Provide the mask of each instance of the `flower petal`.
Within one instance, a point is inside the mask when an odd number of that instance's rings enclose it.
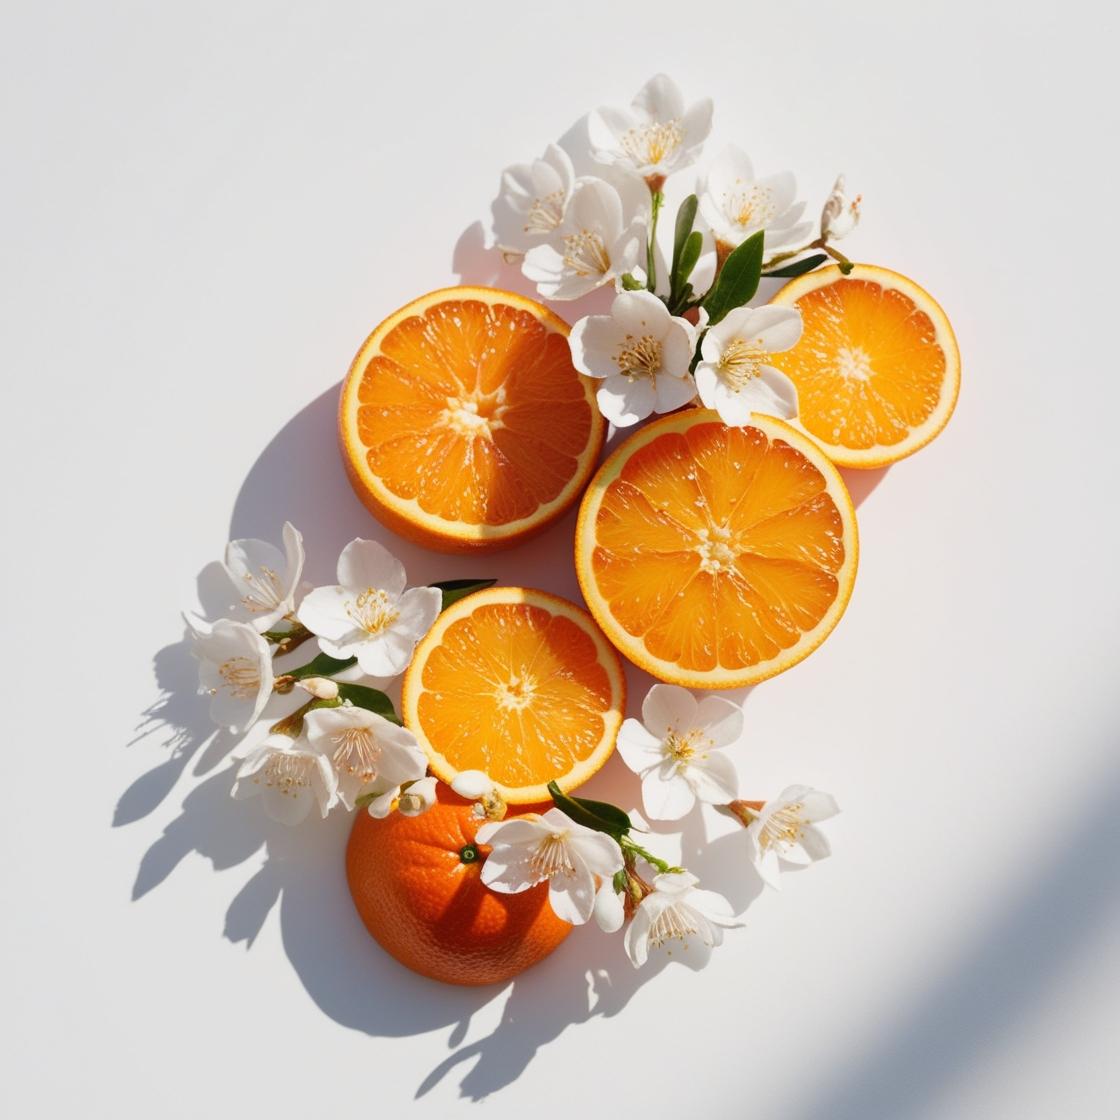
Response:
[[[649,79],[636,94],[631,104],[633,111],[651,121],[664,122],[681,118],[684,112],[684,99],[681,91],[673,79],[663,73],[658,73]]]
[[[664,374],[657,378],[655,411],[659,414],[671,412],[688,404],[696,395],[696,386],[690,375],[680,377]]]
[[[623,868],[623,859],[620,846],[612,837],[602,832],[590,829],[582,829],[577,833],[573,833],[568,842],[570,849],[591,872],[601,877],[612,876]]]
[[[611,933],[615,932],[621,928],[625,920],[625,913],[622,898],[615,890],[612,882],[603,882],[596,895],[593,912],[597,923],[604,932]]]
[[[706,696],[699,702],[696,716],[698,725],[703,728],[716,747],[725,747],[738,741],[742,737],[744,720],[742,708],[738,704],[719,696]]]
[[[378,541],[356,538],[343,548],[338,563],[338,581],[344,588],[360,591],[373,588],[386,591],[391,599],[396,599],[406,586],[406,573],[402,563]]]
[[[801,313],[795,308],[765,306],[752,309],[748,320],[744,325],[744,330],[757,338],[763,349],[773,352],[785,351],[796,345],[802,335],[803,325]]]
[[[634,772],[640,774],[651,767],[659,764],[663,756],[663,742],[651,733],[636,719],[627,718],[617,734],[616,749],[626,766]]]
[[[691,787],[684,777],[678,773],[668,779],[662,779],[657,769],[646,774],[642,782],[643,802],[646,814],[652,819],[663,820],[677,820],[687,814],[695,805],[695,795]]]
[[[652,413],[657,402],[656,391],[652,382],[645,377],[631,378],[618,374],[607,376],[595,395],[601,414],[617,427],[628,427],[646,418]]]
[[[738,777],[733,761],[722,751],[710,751],[703,756],[690,760],[684,773],[685,779],[698,799],[709,804],[724,805],[738,798]]]
[[[549,902],[556,916],[574,925],[585,923],[590,917],[594,908],[596,890],[595,881],[591,872],[585,864],[577,862],[573,872],[553,875],[549,880]]]
[[[348,613],[348,609],[354,597],[346,588],[335,585],[315,588],[304,597],[297,613],[298,620],[309,630],[319,637],[338,642],[354,632],[354,621]]]
[[[672,732],[686,732],[697,725],[697,701],[690,691],[680,686],[669,684],[655,684],[646,695],[642,707],[642,721],[652,734],[663,740]]]
[[[442,592],[436,587],[416,587],[403,592],[397,604],[398,616],[392,627],[393,633],[399,633],[411,639],[414,644],[426,635],[438,616],[442,608]]]

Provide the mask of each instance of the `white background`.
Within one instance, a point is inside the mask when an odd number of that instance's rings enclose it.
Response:
[[[1111,1116],[1120,953],[1117,448],[1115,42],[1120,22],[1100,4],[730,3],[335,5],[5,3],[0,46],[4,530],[0,1111],[11,1117],[462,1115],[514,1116],[752,1114],[801,1120]],[[749,693],[743,792],[761,798],[798,779],[836,792],[835,856],[762,896],[735,834],[699,854],[705,825],[689,825],[684,848],[696,869],[750,913],[706,969],[634,973],[615,938],[581,929],[549,961],[501,991],[444,988],[404,973],[364,935],[341,875],[346,818],[288,832],[229,799],[228,740],[212,741],[176,613],[195,602],[195,576],[232,535],[276,537],[287,516],[307,534],[311,576],[325,583],[346,540],[380,533],[347,489],[332,433],[337,383],[367,331],[406,299],[449,282],[488,278],[477,234],[504,164],[533,156],[594,104],[624,102],[658,68],[717,103],[713,146],[737,140],[765,173],[791,166],[814,210],[839,169],[866,200],[852,254],[909,273],[944,302],[965,362],[959,408],[944,436],[915,458],[858,484],[862,555],[855,595],[838,631],[806,663]],[[461,562],[401,547],[413,581],[479,574],[573,594],[570,518],[521,552]],[[634,801],[637,785],[615,760],[586,792]]]

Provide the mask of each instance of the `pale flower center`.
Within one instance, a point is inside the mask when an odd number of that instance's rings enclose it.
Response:
[[[549,879],[559,874],[573,874],[575,870],[568,851],[565,834],[549,834],[540,842],[529,861],[529,867],[532,873],[540,879]]]
[[[870,357],[864,350],[858,347],[841,347],[837,352],[837,370],[842,377],[848,380],[867,381],[872,377],[872,371]]]
[[[656,949],[669,940],[678,939],[684,943],[688,936],[698,933],[699,929],[690,911],[674,904],[661,911],[651,925],[649,935],[650,944]]]
[[[620,145],[633,162],[640,166],[660,164],[676,153],[684,140],[684,133],[679,120],[673,119],[666,122],[653,122],[628,129],[620,139]]]
[[[726,347],[717,362],[717,369],[725,383],[735,392],[739,392],[760,375],[762,367],[770,357],[770,353],[761,344],[760,339],[750,340],[735,337]]]
[[[621,374],[632,380],[639,377],[648,377],[653,380],[662,367],[663,349],[661,342],[649,335],[643,335],[639,340],[628,334],[615,359]]]
[[[665,737],[664,746],[665,753],[680,763],[686,763],[695,758],[698,754],[703,755],[707,748],[713,745],[712,740],[704,734],[702,730],[693,728],[683,735],[674,730]]]
[[[274,609],[282,604],[284,598],[282,582],[277,572],[265,565],[261,565],[259,576],[251,572],[244,573],[241,578],[248,591],[241,599],[242,605],[252,613],[263,613]]]
[[[530,703],[536,690],[537,684],[536,680],[528,674],[515,675],[507,682],[501,682],[498,686],[495,693],[499,707],[504,710],[521,710],[527,707]]]
[[[564,236],[564,251],[563,262],[567,268],[578,276],[605,275],[611,267],[610,257],[602,237],[599,233],[585,229],[575,233]]]
[[[331,737],[331,741],[337,746],[331,759],[337,772],[357,777],[363,784],[371,781],[377,776],[377,763],[381,754],[381,746],[368,728],[356,727],[347,727]]]
[[[764,227],[776,216],[771,190],[751,184],[749,188],[732,190],[725,195],[723,201],[723,210],[730,220],[742,230],[751,226]]]
[[[558,190],[542,197],[534,198],[526,214],[526,222],[523,228],[524,232],[535,234],[547,234],[559,226],[563,217],[563,210],[565,194],[563,190]]]
[[[770,815],[763,826],[759,839],[760,847],[764,849],[771,847],[781,848],[797,844],[801,840],[806,822],[802,817],[803,807],[802,803],[794,803],[778,810]]]
[[[284,796],[298,796],[301,790],[310,788],[314,762],[311,757],[304,755],[293,755],[276,752],[272,755],[269,760],[253,777],[253,782],[276,790]]]
[[[238,656],[227,660],[218,667],[218,671],[223,681],[224,686],[234,697],[242,699],[255,697],[261,685],[260,667],[254,659]]]
[[[358,627],[372,636],[376,636],[390,627],[397,619],[400,613],[384,589],[366,588],[354,602],[346,604],[346,612]]]

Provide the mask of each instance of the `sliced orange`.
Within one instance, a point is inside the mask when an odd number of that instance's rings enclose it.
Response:
[[[956,403],[960,381],[960,358],[955,336],[944,311],[926,291],[905,276],[880,267],[858,264],[847,278],[834,266],[794,279],[775,295],[771,303],[800,309],[804,324],[803,336],[793,349],[769,356],[771,364],[785,373],[796,383],[801,410],[796,425],[809,433],[838,465],[856,468],[880,467],[906,457],[930,442],[947,424]]]
[[[659,419],[626,440],[602,466],[585,494],[577,525],[575,562],[584,597],[603,631],[626,657],[661,680],[699,688],[736,688],[773,676],[807,657],[833,630],[849,601],[857,565],[857,529],[853,505],[838,471],[814,442],[782,421],[757,414],[745,428],[726,427],[714,412],[694,409]]]
[[[357,495],[376,517],[394,531],[425,546],[446,551],[485,550],[504,546],[545,527],[564,513],[578,497],[597,462],[607,427],[596,406],[593,385],[572,366],[565,322],[534,301],[512,293],[487,288],[459,287],[432,292],[395,312],[371,333],[351,366],[341,396],[340,435],[344,464]]]
[[[486,772],[510,805],[549,801],[547,783],[555,779],[565,792],[578,786],[598,770],[612,753],[624,712],[625,683],[620,658],[584,610],[546,592],[513,587],[499,587],[476,592],[445,610],[418,646],[402,681],[402,719],[428,753],[433,774],[448,784],[464,769]]]

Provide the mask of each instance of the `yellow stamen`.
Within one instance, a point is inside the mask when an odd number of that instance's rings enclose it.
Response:
[[[389,628],[398,618],[400,612],[390,600],[387,592],[382,589],[366,588],[353,603],[347,603],[346,612],[359,628],[374,637]]]
[[[638,377],[648,377],[653,380],[662,368],[663,350],[661,342],[648,334],[636,340],[633,335],[627,335],[624,344],[615,358],[621,374],[632,380]]]

